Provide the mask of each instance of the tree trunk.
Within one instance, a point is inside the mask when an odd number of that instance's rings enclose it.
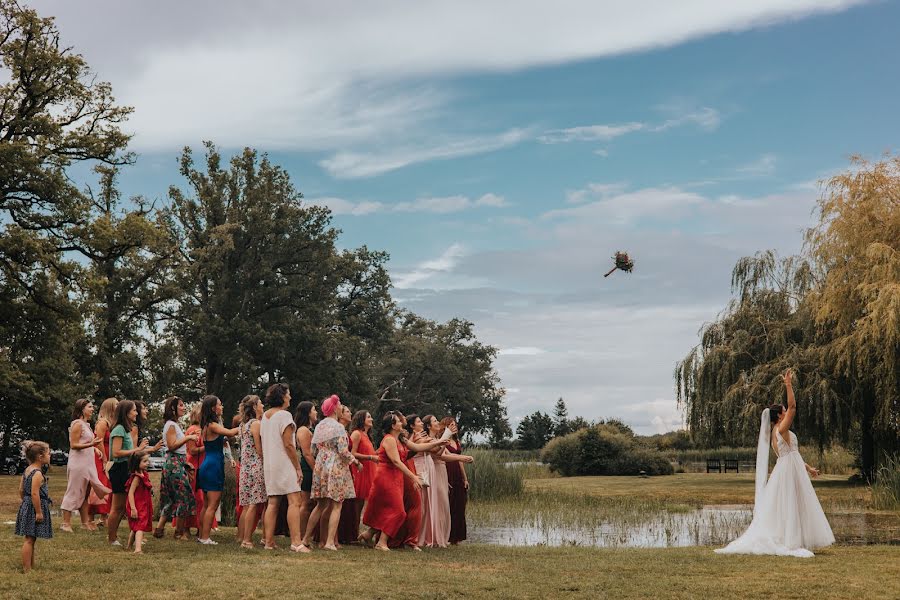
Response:
[[[0,465],[5,465],[5,460],[8,455],[13,424],[11,414],[7,419],[4,429],[2,447],[0,447]]]
[[[207,356],[206,365],[206,394],[212,394],[221,397],[224,387],[224,365],[215,355],[211,354]]]
[[[861,428],[861,475],[866,482],[873,482],[876,474],[876,449],[874,429],[875,401],[874,391],[871,385],[864,383],[861,390],[862,396],[862,408],[863,410]]]

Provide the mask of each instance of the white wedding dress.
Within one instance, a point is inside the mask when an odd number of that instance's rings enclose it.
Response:
[[[796,435],[790,431],[787,441],[776,431],[777,450],[778,456],[776,464],[766,483],[765,476],[768,471],[769,412],[766,408],[761,420],[761,431],[757,459],[756,497],[752,522],[743,534],[724,548],[714,551],[723,554],[757,554],[790,556],[807,558],[815,556],[811,550],[828,546],[834,543],[835,539],[812,485],[799,450]]]

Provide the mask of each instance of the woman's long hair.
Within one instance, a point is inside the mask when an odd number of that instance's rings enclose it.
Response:
[[[82,419],[84,410],[92,401],[87,398],[83,398],[76,400],[73,406],[72,419],[75,420]]]
[[[243,398],[240,408],[241,418],[241,423],[244,424],[256,418],[256,411],[255,406],[260,400],[259,396],[255,395],[248,395]]]
[[[360,410],[355,413],[352,418],[350,425],[350,432],[360,430],[365,432],[365,423],[370,413],[365,410]]]
[[[220,399],[216,396],[211,394],[203,397],[201,401],[200,418],[200,426],[202,430],[212,423],[219,421],[219,416],[215,414],[215,409]]]
[[[449,427],[451,423],[455,423],[457,421],[453,417],[449,416],[443,418],[440,422],[445,428]],[[459,445],[459,439],[457,435],[458,434],[454,434],[450,437]]]
[[[304,401],[299,403],[294,415],[294,421],[298,431],[300,427],[305,427],[309,428],[311,424],[310,413],[314,407],[314,403],[309,401]]]
[[[102,402],[99,409],[98,421],[101,419],[105,419],[111,428],[115,415],[116,407],[118,403],[118,399],[114,397],[109,397]]]
[[[128,414],[132,409],[137,408],[135,402],[128,400],[122,400],[117,404],[115,414],[115,419],[111,426],[114,427],[121,424],[128,434],[135,425],[128,417]]]

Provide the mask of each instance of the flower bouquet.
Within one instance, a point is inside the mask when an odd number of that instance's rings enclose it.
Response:
[[[617,251],[615,256],[613,257],[615,261],[615,266],[603,276],[607,277],[618,269],[620,269],[626,272],[632,272],[634,265],[633,261],[626,252]]]

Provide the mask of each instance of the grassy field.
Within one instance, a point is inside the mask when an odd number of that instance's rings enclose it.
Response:
[[[474,545],[416,553],[399,550],[386,555],[368,549],[349,547],[336,554],[319,551],[305,557],[284,551],[242,550],[232,542],[233,530],[224,527],[218,535],[218,547],[200,547],[195,543],[152,539],[139,557],[106,546],[103,533],[77,532],[38,542],[36,572],[21,575],[18,554],[22,539],[14,536],[10,524],[0,528],[0,598],[116,598],[169,599],[175,594],[189,594],[194,598],[281,598],[297,594],[313,598],[448,598],[720,598],[899,598],[900,590],[900,546],[838,546],[826,549],[810,560],[744,556],[717,556],[708,548],[634,549],[601,550],[582,548],[516,548]],[[746,502],[753,491],[728,492],[727,476],[706,478],[689,475],[654,479],[614,478],[552,479],[528,481],[528,486],[569,495],[578,494],[628,496],[654,498],[661,496],[677,503]],[[0,476],[0,522],[12,520],[19,501],[14,490],[19,478]],[[859,500],[860,489],[820,481],[817,489],[843,503]],[[65,483],[59,468],[51,476],[52,497],[59,503]],[[746,487],[743,477],[727,475],[731,486]]]
[[[613,501],[657,503],[669,508],[676,508],[681,505],[695,508],[712,504],[753,504],[755,489],[753,474],[726,474],[682,473],[670,476],[645,478],[625,477],[592,477],[529,479],[526,483],[526,489],[554,494],[585,495]],[[846,476],[821,476],[812,482],[824,510],[870,510],[872,502],[871,489],[868,485],[850,484]]]

